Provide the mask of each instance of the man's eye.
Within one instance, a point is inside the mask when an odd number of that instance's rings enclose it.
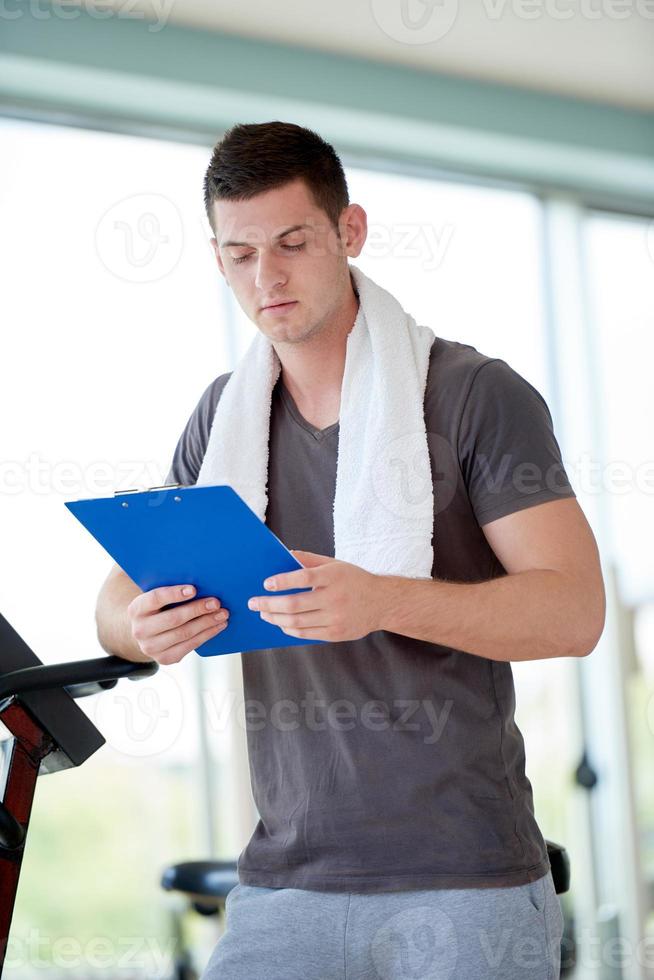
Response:
[[[298,251],[305,247],[306,243],[305,242],[293,245],[282,244],[282,248],[288,251]],[[231,261],[235,264],[239,264],[245,261],[250,258],[253,253],[248,253],[244,255],[239,257],[233,257]]]

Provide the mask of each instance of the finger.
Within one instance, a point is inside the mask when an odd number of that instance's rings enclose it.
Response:
[[[213,626],[207,628],[201,631],[192,638],[163,649],[151,657],[161,664],[174,663],[182,659],[187,653],[198,648],[202,643],[221,632],[226,628],[226,624],[219,624],[214,622]]]
[[[225,609],[215,613],[208,613],[203,616],[196,617],[185,623],[170,630],[151,632],[153,624],[159,617],[152,616],[141,619],[133,627],[132,631],[143,652],[148,656],[155,657],[164,651],[181,643],[193,643],[200,633],[217,625],[223,627],[228,621],[228,613]],[[192,644],[189,649],[193,648]]]
[[[320,568],[302,568],[297,570],[285,573],[279,573],[269,577],[264,580],[263,585],[265,589],[275,591],[297,588],[312,587],[317,584],[320,571]]]
[[[213,627],[204,630],[194,637],[193,640],[177,644],[165,651],[156,658],[157,662],[163,665],[173,664],[178,662],[191,651],[195,650],[205,642],[221,632],[226,628],[225,624],[218,624],[214,623]]]
[[[323,600],[318,590],[309,592],[293,594],[289,596],[254,596],[248,602],[248,608],[258,611],[262,611],[278,613],[295,613],[315,611],[321,608]]]
[[[171,609],[156,611],[150,614],[150,618],[154,627],[150,633],[158,633],[168,629],[173,629],[193,619],[204,615],[208,612],[216,613],[222,609],[220,601],[215,597],[205,597],[191,601],[188,601]]]
[[[176,602],[183,602],[195,596],[196,590],[194,586],[188,583],[186,584],[160,587],[147,591],[136,597],[133,601],[135,609],[140,613],[152,612],[160,610],[165,605]],[[190,589],[191,590],[187,595],[186,590]]]
[[[330,625],[326,610],[317,610],[312,612],[300,614],[273,613],[261,612],[260,617],[265,621],[281,627],[298,628],[310,628],[321,627],[328,628]]]

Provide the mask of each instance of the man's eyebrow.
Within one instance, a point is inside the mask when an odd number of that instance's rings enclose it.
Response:
[[[311,227],[308,223],[297,224],[286,229],[275,236],[274,240],[278,240],[295,231],[300,230],[307,229]],[[250,246],[252,243],[230,240],[220,244],[220,248],[231,246]]]

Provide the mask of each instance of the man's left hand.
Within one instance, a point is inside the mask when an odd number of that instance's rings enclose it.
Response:
[[[352,564],[327,556],[300,550],[292,550],[293,555],[306,567],[290,572],[277,574],[265,580],[264,587],[274,591],[311,587],[313,591],[283,596],[254,596],[247,602],[250,609],[258,609],[262,619],[278,626],[287,634],[296,637],[337,642],[359,639],[380,628],[379,623],[381,604],[381,577]]]

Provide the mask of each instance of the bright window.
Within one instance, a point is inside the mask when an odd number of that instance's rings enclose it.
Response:
[[[609,515],[610,559],[617,571],[620,599],[623,605],[622,655],[627,666],[627,687],[630,740],[643,871],[643,889],[649,912],[649,932],[654,937],[654,784],[652,780],[652,760],[654,756],[654,510],[654,392],[651,367],[654,362],[654,221],[600,213],[590,216],[585,227],[593,327],[597,343],[597,380],[603,437],[603,469]]]
[[[1,260],[3,271],[3,356],[0,362],[0,395],[3,423],[0,592],[4,614],[44,662],[102,656],[95,634],[94,607],[98,591],[113,562],[65,509],[63,500],[111,494],[115,488],[162,484],[178,435],[205,385],[228,367],[228,335],[221,282],[203,231],[201,183],[207,154],[203,148],[68,128],[4,121],[0,126],[0,157],[3,162]],[[165,863],[207,855],[205,816],[198,764],[197,659],[189,656],[178,668],[163,668],[155,679],[133,684],[125,682],[103,696],[79,702],[106,736],[107,744],[80,769],[39,779],[7,962],[13,976],[43,975],[43,962],[85,976],[88,970],[58,938],[71,936],[87,953],[96,936],[107,937],[111,946],[97,955],[114,976],[119,965],[162,972],[161,960],[169,952],[170,922],[158,880]],[[234,854],[227,806],[218,829],[217,850]],[[230,740],[221,735],[216,782],[221,785]],[[217,695],[225,682],[224,666],[216,663],[210,675]]]
[[[0,125],[3,231],[0,242],[5,330],[0,376],[3,428],[0,588],[3,612],[45,662],[100,656],[93,615],[97,592],[112,563],[62,505],[65,499],[110,494],[114,489],[162,483],[182,426],[209,381],[233,367],[256,329],[236,308],[216,268],[202,206],[202,184],[209,148],[68,128],[5,121]],[[155,680],[127,686],[79,704],[90,713],[109,741],[82,769],[40,779],[8,959],[17,978],[45,974],[32,951],[39,936],[39,959],[57,967],[56,937],[74,936],[83,948],[99,935],[110,938],[114,968],[130,937],[142,937],[137,967],[157,971],[169,947],[170,927],[158,880],[165,863],[206,855],[213,830],[219,857],[235,857],[251,828],[234,822],[248,791],[247,763],[233,733],[214,721],[234,683],[234,662],[225,657],[201,666],[190,656],[177,667],[163,669]],[[481,353],[504,358],[550,400],[542,298],[539,203],[528,193],[352,169],[347,168],[351,197],[368,212],[370,237],[357,263],[438,335],[474,345]],[[527,759],[543,833],[566,837],[560,802],[569,773],[563,701],[553,693],[565,686],[568,664],[535,662],[516,669],[519,721],[527,743]],[[206,718],[212,787],[202,777],[199,724],[203,703],[198,687],[212,698]],[[206,797],[214,800],[215,824],[207,829]]]

